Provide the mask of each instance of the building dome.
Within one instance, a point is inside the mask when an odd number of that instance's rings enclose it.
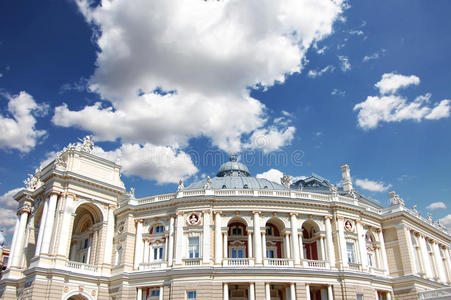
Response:
[[[216,176],[218,177],[233,176],[239,176],[250,177],[251,175],[247,167],[247,166],[242,163],[237,161],[236,155],[232,155],[229,162],[222,164]]]

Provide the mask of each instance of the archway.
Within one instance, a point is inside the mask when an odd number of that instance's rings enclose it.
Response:
[[[76,209],[71,240],[69,260],[89,264],[97,264],[96,258],[99,252],[103,250],[99,247],[101,243],[101,234],[103,227],[103,219],[101,211],[95,205],[88,203],[84,203]]]
[[[319,226],[315,222],[310,220],[303,223],[302,228],[302,239],[304,255],[304,258],[308,260],[320,260],[321,254],[320,246],[321,248],[320,239],[320,233]]]
[[[287,258],[287,252],[284,246],[283,233],[285,229],[282,221],[276,218],[271,218],[266,222],[265,229],[265,249],[266,247],[265,256],[268,259],[274,259]]]
[[[248,233],[246,228],[246,224],[244,220],[240,218],[234,218],[229,221],[227,233],[224,238],[225,238],[227,252],[223,254],[225,258],[229,257],[229,262],[234,260],[238,260],[249,257],[248,244]]]

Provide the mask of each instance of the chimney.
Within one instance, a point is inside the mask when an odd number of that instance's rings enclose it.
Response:
[[[347,164],[343,164],[345,165],[341,166],[342,175],[343,185],[343,190],[346,192],[350,192],[353,188],[350,173],[350,169],[348,165]]]

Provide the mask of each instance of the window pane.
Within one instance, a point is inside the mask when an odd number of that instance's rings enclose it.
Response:
[[[349,263],[353,263],[355,262],[354,249],[354,244],[351,242],[347,242],[346,244],[347,248],[348,262]]]
[[[162,247],[160,248],[159,249],[159,259],[163,259],[163,247]]]
[[[199,256],[199,238],[197,237],[193,237],[189,238],[189,257],[192,258],[198,258]]]
[[[197,295],[196,296],[196,291],[188,291],[187,294],[187,299],[196,299]]]
[[[158,258],[158,248],[154,248],[154,260],[157,260]]]

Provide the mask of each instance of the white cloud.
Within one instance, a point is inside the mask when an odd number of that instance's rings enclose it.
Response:
[[[313,69],[315,70],[309,70],[308,75],[309,77],[314,78],[321,76],[325,73],[328,72],[332,72],[336,69],[335,68],[333,65],[329,65],[323,68],[324,69],[319,70]]]
[[[355,35],[359,36],[364,34],[365,33],[361,30],[353,30],[349,31],[350,36],[351,35]]]
[[[384,192],[388,190],[392,185],[390,184],[386,185],[382,182],[374,181],[364,178],[366,179],[356,179],[355,184],[356,182],[356,185],[363,189],[374,192]]]
[[[327,46],[324,46],[316,50],[316,53],[320,55],[323,55],[328,48]]]
[[[255,130],[250,137],[250,143],[245,146],[245,148],[257,149],[261,149],[265,153],[271,152],[276,150],[290,143],[294,137],[295,127],[291,126],[281,129],[274,126],[270,126],[272,127],[261,129]]]
[[[72,111],[65,105],[56,108],[53,123],[62,126],[75,126],[94,132],[96,140],[112,140],[121,139],[127,143],[147,143],[178,147],[187,143],[191,137],[205,136],[211,138],[214,145],[229,152],[235,152],[250,143],[242,137],[251,136],[257,131],[272,131],[266,123],[268,118],[264,104],[250,97],[249,87],[268,87],[277,82],[283,82],[286,76],[301,71],[307,49],[313,44],[332,33],[332,25],[342,11],[342,1],[321,0],[300,2],[293,0],[281,2],[265,1],[250,1],[242,3],[230,1],[154,1],[140,0],[131,5],[126,0],[104,1],[101,6],[91,7],[88,0],[76,0],[86,20],[98,27],[96,42],[99,48],[96,71],[89,80],[89,87],[104,99],[111,101],[112,106],[103,107],[99,104],[88,106],[79,111]],[[176,92],[165,95],[154,93],[156,89]],[[291,131],[287,126],[282,132]]]
[[[364,56],[363,61],[364,62],[365,62],[372,60],[376,60],[380,58],[378,57],[380,57],[378,52],[376,52],[368,56]]]
[[[0,207],[4,207],[12,209],[17,209],[18,203],[13,197],[13,196],[21,190],[23,189],[21,188],[16,188],[7,192],[2,195],[0,195]]]
[[[0,228],[5,228],[5,233],[9,233],[10,234],[14,232],[17,217],[16,214],[16,210],[0,208]],[[7,241],[8,244],[12,241]]]
[[[347,71],[351,70],[351,64],[348,57],[344,56],[338,56],[339,59],[341,64],[341,69],[343,72],[347,72]]]
[[[374,85],[379,89],[380,94],[392,94],[402,88],[405,88],[411,85],[417,85],[421,82],[418,76],[412,75],[408,76],[394,73],[385,73],[380,81]]]
[[[447,228],[448,232],[451,232],[451,214],[448,214],[448,215],[440,219],[439,218],[440,223],[441,223]]]
[[[440,209],[440,208],[445,209],[447,208],[446,204],[443,202],[434,202],[427,206],[427,209],[431,210]]]
[[[409,101],[404,97],[397,95],[375,96],[368,96],[364,102],[359,103],[354,106],[354,111],[358,110],[358,123],[360,127],[366,130],[376,128],[380,122],[400,122],[404,120],[414,120],[418,122],[422,121],[424,118],[429,119],[437,119],[449,117],[450,109],[450,100],[443,100],[437,105],[433,107],[427,105],[430,101],[430,93],[422,96],[418,96],[414,101]]]
[[[16,149],[22,152],[28,152],[34,148],[39,138],[43,137],[46,133],[46,130],[38,130],[35,128],[36,120],[35,116],[41,116],[47,113],[48,106],[44,104],[38,104],[34,101],[33,97],[22,90],[18,95],[13,96],[7,95],[3,95],[9,100],[8,105],[8,111],[11,117],[0,115],[0,132],[2,133],[0,136],[0,149]]]
[[[346,95],[346,91],[338,90],[340,89],[333,89],[331,93],[331,95],[335,95],[344,96]]]
[[[262,178],[281,184],[281,179],[283,176],[283,172],[279,171],[281,170],[273,169],[271,169],[267,171],[256,175],[257,178]]]

